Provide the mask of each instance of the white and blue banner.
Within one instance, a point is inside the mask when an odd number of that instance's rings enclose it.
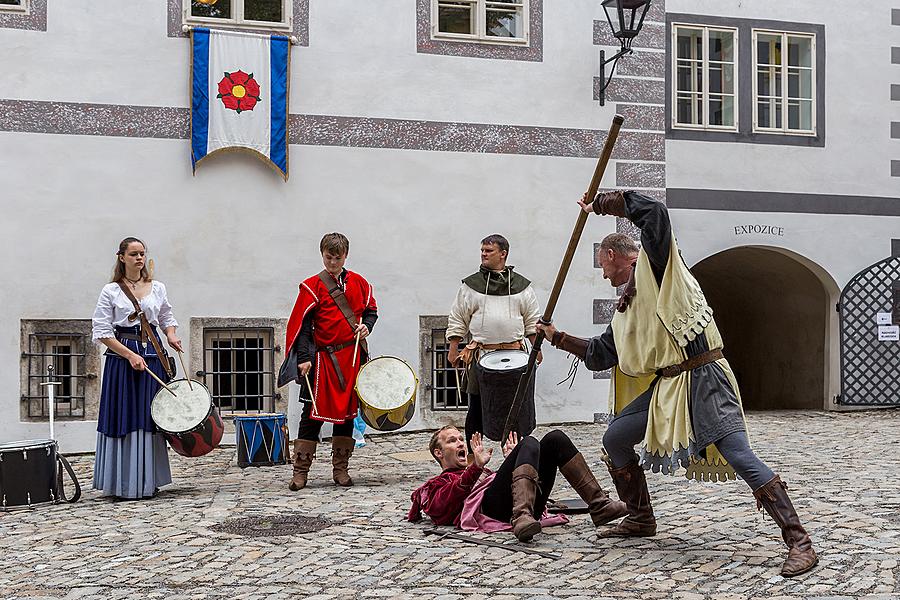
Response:
[[[287,131],[289,59],[290,42],[286,37],[222,31],[199,28],[192,31],[192,162],[194,171],[201,160],[219,151],[236,149],[252,151],[279,171],[284,178],[288,178],[288,135]]]

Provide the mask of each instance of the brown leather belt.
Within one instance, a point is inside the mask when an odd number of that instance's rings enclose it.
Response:
[[[724,356],[721,349],[714,349],[702,353],[688,359],[678,364],[658,369],[655,374],[664,377],[674,377],[684,372],[690,371],[723,358]]]
[[[327,353],[331,360],[338,378],[339,384],[341,389],[346,388],[346,382],[336,356],[336,353],[341,350],[355,344],[355,338],[344,343],[336,345],[331,345],[317,348],[318,351],[322,351]]]

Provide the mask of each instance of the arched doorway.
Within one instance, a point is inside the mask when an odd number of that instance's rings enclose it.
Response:
[[[825,405],[829,320],[829,294],[819,277],[797,259],[782,251],[763,247],[738,247],[721,252],[699,262],[692,269],[714,311],[715,318],[724,340],[726,355],[737,377],[745,410],[794,409],[822,409]]]

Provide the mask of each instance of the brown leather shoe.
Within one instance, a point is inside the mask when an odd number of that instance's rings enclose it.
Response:
[[[604,525],[627,515],[628,510],[624,502],[611,499],[601,487],[584,459],[583,455],[579,452],[560,468],[561,473],[577,493],[588,505],[591,518],[595,526]]]
[[[625,503],[629,514],[615,527],[601,532],[600,537],[648,537],[656,535],[656,524],[649,493],[643,468],[635,461],[621,468],[609,470],[616,487],[619,496]]]
[[[336,484],[343,487],[348,487],[353,486],[353,481],[349,474],[349,460],[355,448],[355,442],[352,437],[340,436],[332,436],[332,451],[333,479]]]
[[[512,502],[512,515],[511,522],[514,534],[519,541],[528,542],[537,534],[541,532],[541,523],[534,518],[534,506],[538,485],[538,473],[532,465],[524,464],[513,469],[511,486]]]
[[[765,508],[766,512],[774,519],[781,529],[783,538],[789,549],[787,557],[783,563],[781,571],[781,575],[785,577],[792,577],[810,571],[818,562],[818,557],[812,546],[811,538],[803,527],[787,493],[787,486],[777,474],[773,479],[754,491],[758,509]]]
[[[294,491],[298,491],[306,486],[309,468],[314,459],[317,445],[315,441],[298,439],[294,441],[294,451],[293,476],[289,484],[289,490]]]

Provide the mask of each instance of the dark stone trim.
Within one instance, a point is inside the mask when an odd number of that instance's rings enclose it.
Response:
[[[662,106],[655,106],[637,105],[616,103],[616,112],[624,117],[625,121],[623,125],[625,129],[664,131],[665,108]]]
[[[633,47],[636,50],[645,48],[662,50],[665,46],[665,40],[664,38],[666,30],[665,24],[661,22],[655,23],[646,21],[638,36],[634,38]],[[608,46],[619,49],[621,45],[619,40],[613,36],[606,19],[602,20],[595,20],[593,23],[593,45]],[[633,58],[633,56],[624,56],[620,62],[620,65]]]
[[[634,53],[619,61],[616,70],[616,75],[622,75],[640,77],[650,77],[663,78],[665,75],[666,55],[659,52],[649,52],[635,51]]]
[[[293,24],[292,30],[288,31],[278,30],[249,30],[241,27],[240,31],[248,31],[266,34],[278,34],[292,36],[297,36],[299,46],[309,46],[309,0],[293,0],[292,16]],[[167,37],[177,37],[181,38],[188,37],[188,33],[182,32],[182,10],[183,4],[182,0],[167,0]],[[228,29],[227,25],[222,29]]]
[[[892,25],[900,26],[900,9],[895,8],[891,10],[891,21]]]
[[[638,163],[617,161],[616,166],[616,187],[623,188],[665,188],[666,180],[666,168],[664,163]]]
[[[891,122],[891,131],[890,135],[892,139],[900,139],[900,122]]]
[[[416,0],[416,11],[417,53],[445,55],[461,57],[543,62],[543,0],[529,0],[529,31],[527,44],[492,43],[479,40],[465,41],[456,41],[432,37],[431,0]]]
[[[900,177],[900,160],[891,160],[891,177]]]
[[[891,257],[900,257],[900,239],[891,239]]]
[[[891,101],[900,101],[900,84],[891,84]]]
[[[677,209],[696,209],[726,211],[819,214],[844,214],[874,216],[900,216],[900,198],[819,194],[811,194],[753,191],[667,188],[668,208]]]
[[[638,79],[614,77],[607,88],[605,93],[607,101],[620,102],[630,102],[663,104],[665,100],[664,81],[656,79]],[[594,77],[594,100],[599,100],[604,80],[599,77]]]
[[[891,47],[891,64],[900,64],[900,47]]]
[[[815,24],[701,15],[668,13],[666,17],[667,21],[665,43],[667,60],[665,75],[666,133],[667,139],[732,142],[817,147],[825,147],[825,74],[826,42],[824,25]],[[674,22],[702,25],[730,27],[738,29],[738,131],[734,132],[679,129],[672,127],[672,66],[671,29]],[[763,29],[814,34],[816,39],[816,135],[811,135],[753,132],[753,73],[752,29]]]
[[[293,114],[289,116],[290,144],[419,150],[596,158],[600,154],[607,132],[600,130],[506,125],[318,115]],[[178,139],[188,139],[190,130],[190,110],[185,108],[94,104],[0,99],[0,131],[74,135]],[[623,131],[619,136],[612,159],[663,161],[665,157],[665,140],[663,134]]]
[[[595,325],[608,324],[610,323],[614,315],[618,300],[615,298],[610,299],[593,299],[593,322]],[[594,245],[599,247],[599,244]]]
[[[27,12],[0,11],[0,29],[4,28],[37,31],[47,31],[47,0],[31,0]]]

